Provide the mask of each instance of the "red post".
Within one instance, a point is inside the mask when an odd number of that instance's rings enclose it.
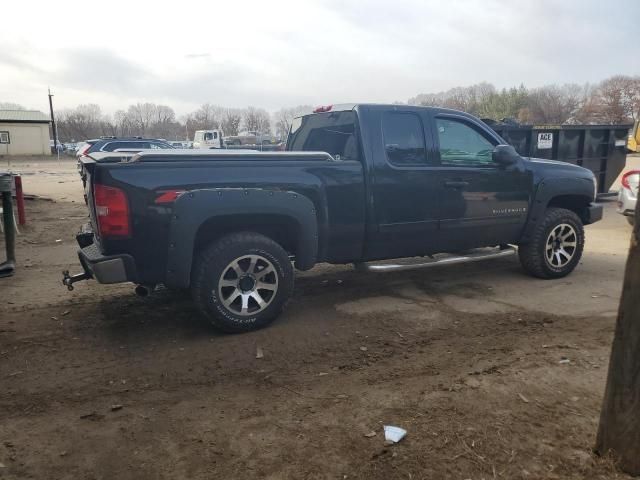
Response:
[[[18,221],[20,225],[26,225],[26,219],[24,203],[24,198],[22,186],[21,176],[17,175],[14,178],[16,194],[16,201],[18,213]]]

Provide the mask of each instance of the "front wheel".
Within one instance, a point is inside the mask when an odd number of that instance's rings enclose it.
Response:
[[[222,238],[204,250],[198,257],[194,266],[191,291],[195,302],[201,312],[216,328],[229,333],[237,333],[251,331],[265,326],[275,319],[284,307],[293,290],[294,280],[294,272],[286,251],[278,244],[269,238],[260,234],[248,232],[230,234]]]
[[[524,269],[530,274],[536,277],[545,279],[560,278],[565,276],[572,272],[580,261],[584,247],[584,229],[580,218],[572,211],[560,208],[549,208],[545,213],[544,217],[536,226],[529,243],[519,246],[519,258]]]

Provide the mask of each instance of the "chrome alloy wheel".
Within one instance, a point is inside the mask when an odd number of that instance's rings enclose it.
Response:
[[[567,265],[573,258],[577,250],[577,242],[578,238],[575,228],[569,224],[563,223],[555,227],[550,233],[546,242],[545,253],[548,264],[555,268],[561,268]]]
[[[275,268],[271,261],[260,255],[247,255],[235,259],[224,268],[218,283],[218,296],[224,307],[234,314],[242,316],[254,315],[266,309],[275,297],[278,289],[278,276]]]

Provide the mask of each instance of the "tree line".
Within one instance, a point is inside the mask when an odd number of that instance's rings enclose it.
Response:
[[[506,119],[525,124],[618,124],[631,123],[640,118],[640,76],[615,75],[595,85],[585,84],[550,85],[536,88],[527,88],[523,85],[499,90],[494,85],[485,82],[465,87],[456,87],[439,93],[422,93],[400,104],[443,107],[465,111],[482,118],[500,121]],[[203,104],[196,110],[178,118],[170,106],[146,102],[131,105],[125,110],[118,110],[112,115],[105,114],[97,104],[85,104],[55,112],[59,139],[63,142],[76,141],[107,135],[122,136],[141,136],[174,140],[193,139],[195,130],[212,129],[221,129],[225,135],[236,135],[243,130],[270,133],[281,139],[285,139],[294,117],[311,112],[313,107],[308,105],[284,108],[272,113],[258,107],[228,108],[208,103]],[[0,102],[0,109],[23,109],[19,104]]]
[[[523,85],[507,89],[497,90],[491,83],[482,83],[466,87],[458,87],[439,93],[421,94],[409,99],[408,103],[412,105],[435,106],[456,109],[471,113],[479,117],[499,121],[504,119],[513,120],[523,124],[617,124],[632,123],[640,117],[640,76],[632,76],[615,75],[595,85],[586,84],[582,85],[575,84],[553,85],[530,89]]]
[[[193,139],[195,130],[221,129],[225,135],[236,135],[242,131],[256,131],[262,133],[274,133],[277,138],[285,139],[294,116],[312,112],[312,106],[302,106],[281,109],[271,114],[264,109],[251,106],[246,108],[227,108],[207,103],[201,105],[198,109],[179,118],[171,107],[147,102],[131,105],[125,110],[118,110],[112,115],[104,114],[98,104],[83,104],[71,109],[63,109],[55,113],[59,138],[61,142],[66,142],[111,135],[120,137],[129,136],[137,136],[175,140]]]

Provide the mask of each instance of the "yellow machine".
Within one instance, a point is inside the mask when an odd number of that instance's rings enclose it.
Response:
[[[628,138],[627,149],[631,152],[636,153],[640,153],[640,120],[636,121],[630,133]]]

